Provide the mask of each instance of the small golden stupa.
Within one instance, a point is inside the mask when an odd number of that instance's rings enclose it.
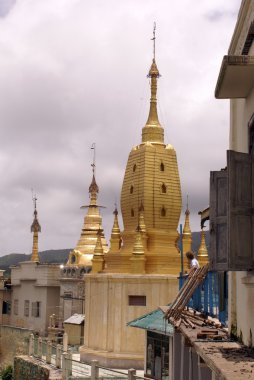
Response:
[[[208,250],[207,249],[205,238],[205,232],[203,228],[202,227],[201,234],[201,239],[200,246],[198,252],[197,258],[199,262],[200,266],[203,266],[209,262]]]
[[[93,170],[92,181],[89,187],[90,200],[90,204],[87,206],[83,206],[80,208],[87,208],[88,210],[86,215],[84,219],[84,223],[81,232],[80,238],[75,248],[70,252],[68,261],[67,266],[81,266],[92,267],[92,260],[97,242],[98,238],[98,234],[100,230],[100,236],[103,254],[108,251],[108,245],[107,245],[102,227],[102,219],[99,208],[103,206],[97,206],[97,195],[99,192],[99,188],[96,182],[95,177],[95,165],[93,162],[92,166]]]
[[[192,250],[192,234],[190,226],[190,214],[188,202],[188,195],[187,197],[187,205],[185,213],[185,221],[184,225],[182,238],[183,248],[184,268],[185,273],[188,269],[188,261],[185,253]]]
[[[35,262],[39,262],[38,245],[38,233],[41,232],[41,227],[38,220],[37,216],[38,214],[36,204],[37,200],[36,196],[33,197],[34,205],[34,218],[33,222],[31,226],[31,231],[33,234],[33,243],[32,250],[31,261]]]

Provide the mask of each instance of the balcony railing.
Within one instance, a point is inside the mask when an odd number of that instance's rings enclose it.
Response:
[[[221,323],[226,326],[228,319],[228,285],[227,272],[219,272],[209,271],[206,276],[202,284],[198,286],[189,302],[188,306],[202,313],[207,316],[218,318]],[[179,276],[179,289],[182,287],[187,277],[185,276]]]

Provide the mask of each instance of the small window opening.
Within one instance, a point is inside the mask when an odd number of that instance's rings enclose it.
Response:
[[[131,216],[134,217],[134,211],[135,210],[131,209]]]
[[[131,184],[130,190],[130,194],[132,194],[134,190],[133,184],[132,186]]]
[[[133,167],[133,172],[137,171],[136,170],[136,166],[137,167],[135,163]]]
[[[162,193],[166,193],[167,192],[167,188],[165,184],[163,183],[161,187],[161,191]]]
[[[160,165],[160,171],[164,171],[165,169],[164,164],[162,162]]]
[[[146,296],[138,295],[129,295],[129,306],[146,306]]]
[[[161,216],[164,217],[166,216],[166,210],[164,206],[161,208]]]

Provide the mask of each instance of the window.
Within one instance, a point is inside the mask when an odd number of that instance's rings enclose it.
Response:
[[[14,315],[18,315],[18,301],[16,298],[14,301],[13,307],[13,311]]]
[[[134,164],[133,168],[133,172],[137,171],[136,170],[136,164]]]
[[[133,184],[132,186],[131,184],[130,190],[130,194],[132,194],[134,190]]]
[[[66,299],[72,299],[73,295],[73,293],[71,291],[67,292],[69,291],[65,292],[64,293],[63,298]]]
[[[11,311],[11,303],[7,301],[3,301],[2,308],[2,314],[5,314],[10,315]]]
[[[74,264],[76,262],[76,258],[75,254],[72,254],[71,257],[71,264]]]
[[[161,217],[165,217],[166,215],[166,210],[164,206],[161,208]]]
[[[131,209],[131,216],[134,217],[134,211],[135,210]]]
[[[164,171],[165,169],[165,167],[163,163],[161,161],[160,167],[160,171]]]
[[[129,295],[129,306],[146,306],[146,296],[138,295]]]
[[[29,316],[30,301],[29,300],[25,300],[24,303],[24,315],[25,317],[29,317]]]
[[[166,193],[167,192],[167,188],[165,184],[163,183],[161,186],[161,191],[162,193]]]
[[[37,318],[40,317],[41,302],[35,301],[37,302],[32,302],[32,316]]]

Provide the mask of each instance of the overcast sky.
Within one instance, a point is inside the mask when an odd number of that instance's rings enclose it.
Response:
[[[103,212],[103,224],[108,238],[112,225],[112,213],[115,201],[120,202],[120,191],[128,156],[132,146],[141,143],[141,130],[147,119],[150,92],[149,81],[146,77],[152,60],[152,38],[153,22],[157,22],[156,59],[161,75],[158,86],[159,118],[165,129],[165,142],[173,145],[177,152],[184,206],[187,192],[189,196],[192,230],[199,230],[199,218],[196,213],[209,204],[209,170],[218,170],[225,166],[229,129],[229,102],[225,100],[214,100],[214,91],[223,55],[226,54],[235,25],[240,4],[240,0],[61,0],[0,0],[0,237],[0,255],[14,252],[31,253],[32,237],[30,231],[33,215],[31,188],[35,190],[38,197],[38,212],[42,230],[39,243],[39,250],[74,247],[80,234],[84,213],[80,206],[89,203],[88,190],[91,179],[92,143],[96,142],[96,177],[100,189],[99,203],[107,207]]]

